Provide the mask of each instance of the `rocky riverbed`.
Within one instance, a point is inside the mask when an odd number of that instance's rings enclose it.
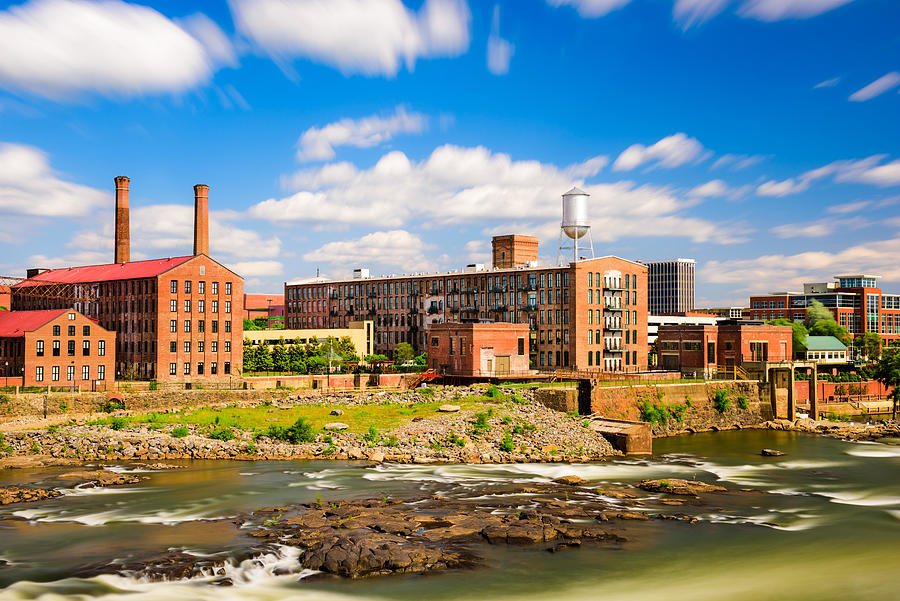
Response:
[[[749,490],[730,491],[701,482],[680,480],[671,482],[649,481],[614,489],[599,489],[585,484],[575,476],[560,478],[551,483],[508,484],[478,491],[470,486],[448,485],[440,494],[307,503],[263,508],[231,520],[254,543],[232,557],[195,555],[176,550],[160,555],[83,566],[76,575],[84,577],[113,572],[150,581],[201,578],[217,585],[231,585],[227,566],[274,553],[285,554],[284,548],[293,549],[292,559],[279,569],[282,574],[316,571],[321,577],[359,578],[469,568],[487,564],[484,551],[491,546],[516,546],[541,551],[555,552],[584,545],[627,546],[629,525],[656,519],[694,524],[709,501],[720,506],[731,495],[760,494]]]

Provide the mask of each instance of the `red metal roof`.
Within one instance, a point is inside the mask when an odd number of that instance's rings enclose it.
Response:
[[[58,309],[54,310],[20,311],[10,311],[0,312],[0,337],[21,337],[27,332],[32,331],[44,325],[54,319],[70,311],[70,309]]]
[[[14,287],[26,287],[44,282],[65,283],[89,283],[154,277],[190,260],[193,256],[171,258],[87,266],[48,270],[15,285]]]
[[[270,306],[275,307],[284,304],[284,295],[283,294],[244,294],[244,310],[267,310]]]

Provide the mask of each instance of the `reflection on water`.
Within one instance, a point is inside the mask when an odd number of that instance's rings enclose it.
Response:
[[[876,443],[854,443],[783,432],[745,431],[701,434],[655,441],[657,454],[651,458],[584,464],[393,466],[368,467],[341,462],[191,462],[188,469],[146,474],[151,478],[135,488],[83,491],[40,504],[0,510],[0,533],[0,558],[10,562],[0,570],[0,599],[174,599],[422,599],[555,599],[678,600],[735,599],[860,600],[896,598],[900,577],[890,566],[895,559],[900,522],[900,447]],[[296,563],[296,549],[285,549],[225,569],[235,586],[224,589],[199,581],[150,584],[112,575],[88,579],[64,578],[75,568],[95,561],[175,548],[207,553],[236,549],[246,543],[228,521],[194,522],[238,515],[262,506],[332,499],[443,492],[471,497],[488,496],[510,483],[542,482],[573,473],[600,487],[624,485],[646,478],[697,478],[734,489],[752,488],[764,491],[711,497],[698,511],[702,521],[695,525],[656,521],[628,524],[623,551],[588,547],[554,554],[517,549],[486,549],[489,568],[423,577],[395,577],[358,581],[305,581],[296,574],[279,576],[279,568]],[[7,470],[0,480],[28,479],[32,474]],[[760,457],[761,448],[779,448],[785,457]],[[37,476],[52,484],[55,471],[45,469]]]

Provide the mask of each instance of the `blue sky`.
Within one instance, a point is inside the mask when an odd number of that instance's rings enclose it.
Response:
[[[852,270],[880,274],[885,290],[900,293],[900,5],[894,0],[430,0],[235,0],[218,3],[35,0],[0,4],[0,274],[19,274],[26,268],[105,262],[112,258],[113,176],[131,176],[133,259],[190,253],[192,184],[209,184],[213,255],[246,276],[248,291],[279,291],[284,281],[316,274],[347,276],[354,267],[368,266],[373,274],[456,269],[471,261],[487,261],[491,234],[512,232],[539,235],[543,262],[556,262],[561,193],[576,184],[590,192],[595,252],[642,260],[688,257],[697,259],[697,305],[745,304],[749,293],[790,288]]]

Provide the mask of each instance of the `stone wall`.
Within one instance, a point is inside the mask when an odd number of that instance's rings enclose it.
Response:
[[[535,400],[548,408],[565,413],[578,412],[578,393],[577,388],[540,388],[535,391]]]
[[[613,419],[642,420],[641,405],[656,407],[664,417],[653,424],[653,434],[657,436],[714,428],[730,428],[761,423],[771,413],[766,387],[754,381],[735,381],[686,384],[667,384],[648,386],[594,386],[591,393],[591,411]],[[728,406],[724,411],[719,411],[714,404],[719,390],[723,390]]]

